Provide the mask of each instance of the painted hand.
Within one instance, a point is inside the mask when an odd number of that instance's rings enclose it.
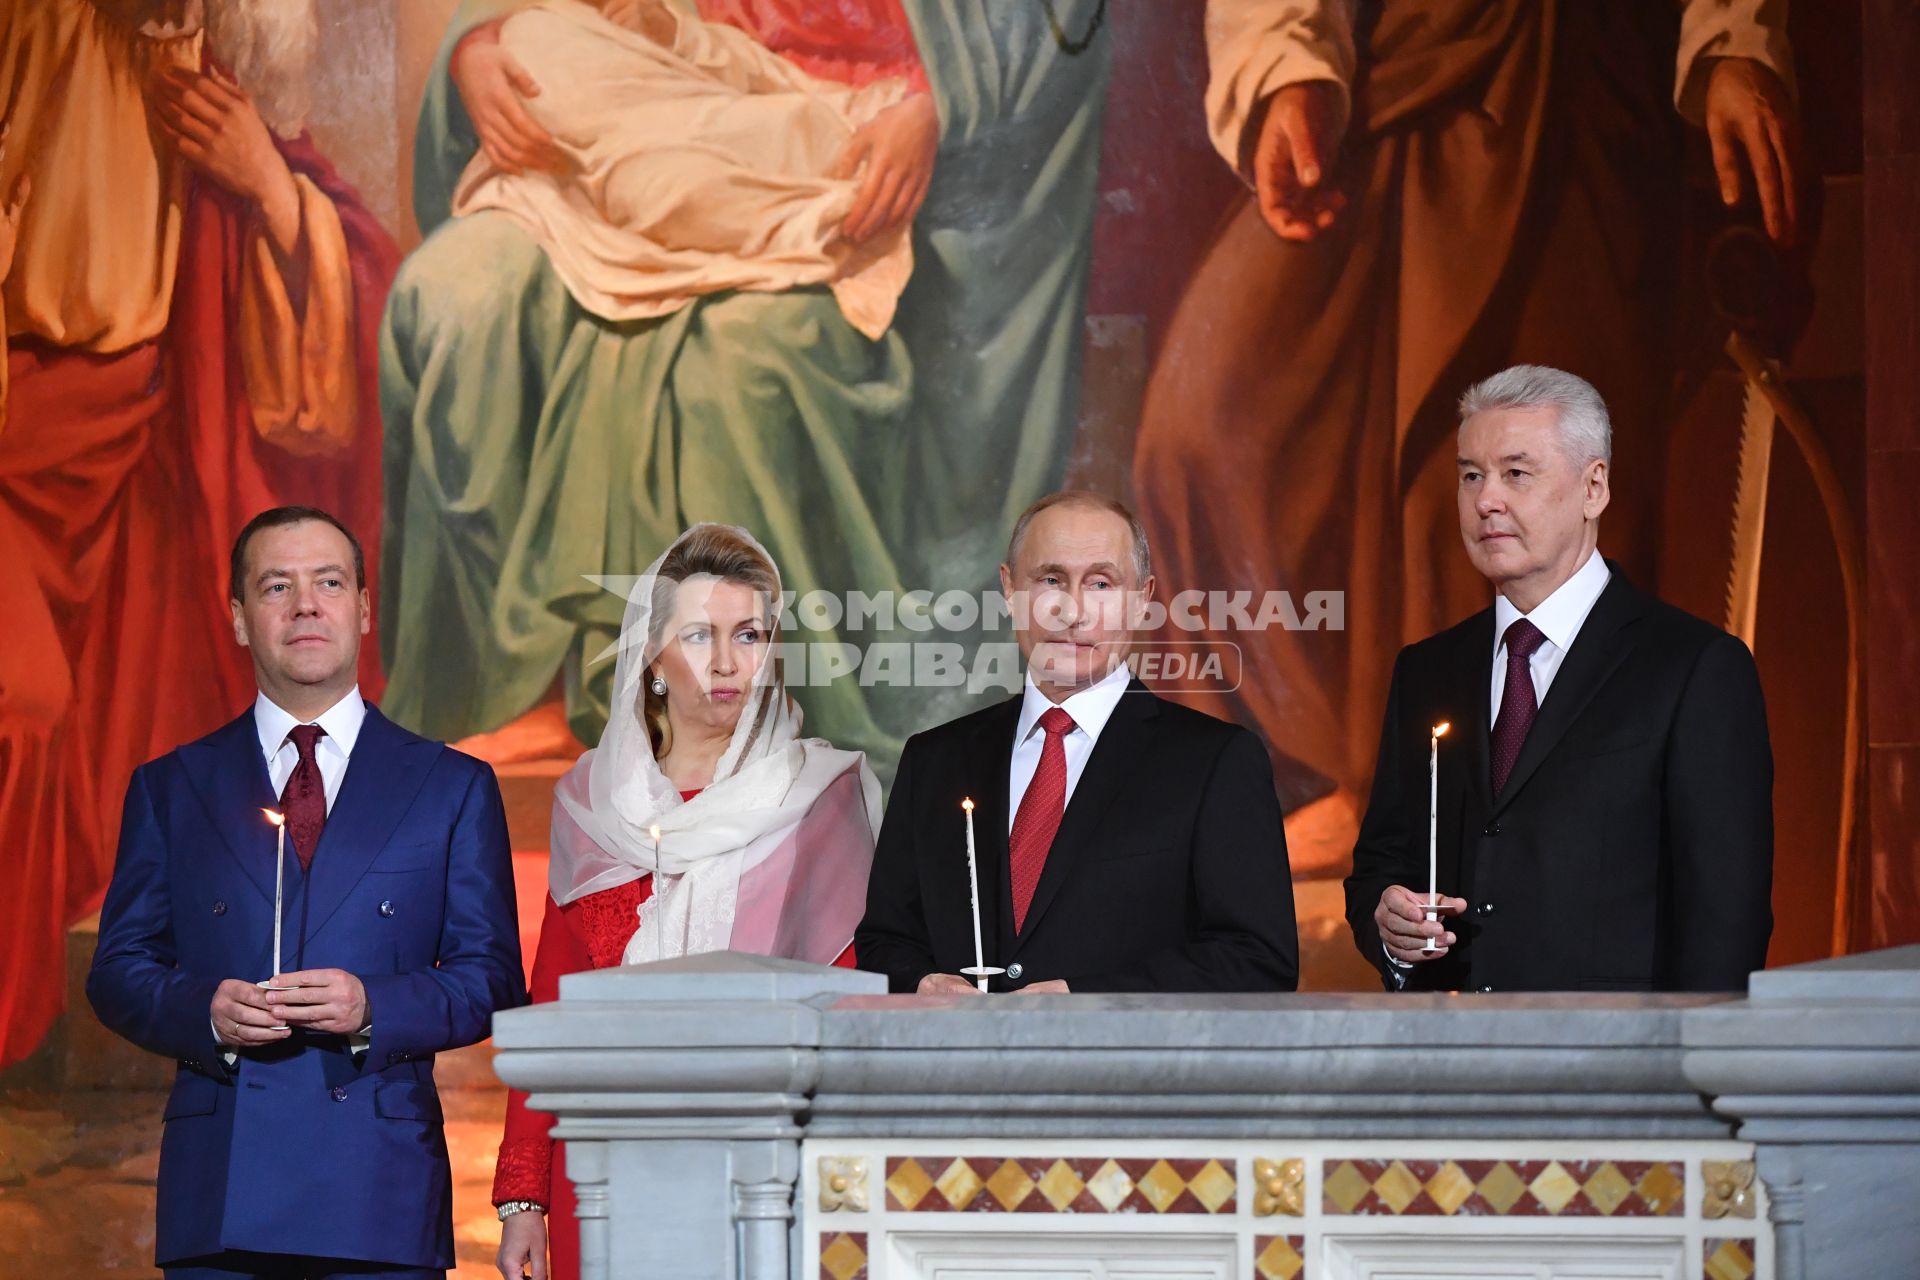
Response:
[[[1291,241],[1307,241],[1333,225],[1346,203],[1346,196],[1329,182],[1340,142],[1342,103],[1340,86],[1328,81],[1309,81],[1282,86],[1269,100],[1255,146],[1251,167],[1261,216],[1276,235]]]
[[[1800,140],[1797,113],[1784,83],[1769,69],[1755,60],[1729,57],[1716,60],[1709,74],[1705,102],[1706,125],[1723,203],[1732,207],[1743,198],[1743,169],[1751,174],[1767,233],[1777,244],[1790,245],[1798,234],[1798,184],[1801,173]]]
[[[515,175],[531,170],[561,173],[568,167],[567,158],[549,132],[532,118],[524,101],[539,96],[541,89],[523,67],[499,46],[500,20],[474,28],[456,47],[450,72],[476,130],[481,148],[499,169]]]
[[[849,179],[859,175],[862,179],[842,225],[842,237],[855,244],[867,241],[909,224],[922,206],[931,180],[939,141],[939,117],[931,95],[921,91],[887,109],[854,133],[831,171],[834,178]]]

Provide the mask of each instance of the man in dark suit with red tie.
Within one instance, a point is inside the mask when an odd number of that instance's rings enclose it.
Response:
[[[1267,754],[1254,734],[1155,697],[1124,664],[1153,586],[1146,536],[1123,505],[1092,493],[1068,492],[1041,499],[1017,522],[1001,573],[1028,673],[1022,696],[915,736],[906,744],[880,833],[855,951],[862,968],[886,974],[893,992],[978,994],[959,970],[975,964],[963,799],[973,799],[985,960],[1005,970],[992,989],[1006,992],[1215,991],[1293,990],[1298,979],[1297,940],[1284,834]]]
[[[354,673],[370,614],[359,542],[329,514],[308,508],[276,508],[252,520],[234,546],[231,590],[235,636],[252,653],[260,696],[238,720],[135,771],[86,991],[105,1026],[180,1065],[165,1111],[158,1185],[156,1260],[171,1280],[440,1277],[453,1263],[450,1174],[433,1055],[486,1037],[494,1010],[524,1003],[512,870],[501,797],[487,765],[398,728],[360,698]],[[280,932],[276,934],[277,841],[262,812],[277,798],[287,824]]]
[[[1751,653],[1736,637],[1639,592],[1597,551],[1599,519],[1608,502],[1612,428],[1603,401],[1586,381],[1558,370],[1519,365],[1474,386],[1461,398],[1457,503],[1468,555],[1498,593],[1492,608],[1402,651],[1395,666],[1373,788],[1346,885],[1347,915],[1359,949],[1393,988],[1470,990],[1726,991],[1744,989],[1748,974],[1764,965],[1771,926],[1772,766],[1763,698]],[[1440,921],[1427,920],[1430,732],[1444,722],[1453,728],[1439,743],[1437,845]]]

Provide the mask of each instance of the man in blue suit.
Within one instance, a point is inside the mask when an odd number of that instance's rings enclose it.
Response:
[[[158,1184],[157,1262],[172,1280],[220,1277],[441,1276],[453,1263],[450,1178],[433,1055],[485,1038],[494,1011],[524,1002],[509,846],[498,785],[487,765],[398,728],[358,696],[357,655],[371,616],[358,540],[328,514],[309,508],[277,508],[253,519],[233,548],[232,603],[236,639],[251,651],[260,692],[254,707],[224,728],[137,769],[129,785],[119,850],[87,993],[104,1024],[137,1044],[181,1063],[167,1106]],[[274,973],[276,834],[261,812],[277,800],[287,823],[281,972]]]

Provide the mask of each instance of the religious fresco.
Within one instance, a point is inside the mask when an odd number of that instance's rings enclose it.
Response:
[[[1340,592],[1342,626],[1232,636],[1246,662],[1238,683],[1173,693],[1259,729],[1273,753],[1301,890],[1311,986],[1354,980],[1357,970],[1311,959],[1347,946],[1333,902],[1371,767],[1393,651],[1484,603],[1451,525],[1450,399],[1472,378],[1521,359],[1561,364],[1595,381],[1616,412],[1618,468],[1601,547],[1636,581],[1753,642],[1774,716],[1780,861],[1775,961],[1827,954],[1846,875],[1858,671],[1848,579],[1861,461],[1859,7],[1454,0],[1428,5],[1307,1],[1140,0],[549,0],[16,0],[0,11],[0,260],[6,344],[0,484],[0,1066],[30,1055],[64,1005],[64,930],[98,903],[133,766],[236,715],[251,697],[250,669],[227,624],[227,544],[255,509],[296,500],[336,510],[365,541],[377,632],[361,684],[397,721],[508,763],[575,753],[602,725],[622,598],[594,581],[637,573],[690,521],[720,519],[754,529],[795,588],[872,594],[987,590],[1014,515],[1064,479],[1135,501],[1154,537],[1160,590]],[[886,778],[905,736],[994,694],[851,678],[800,687],[809,731],[869,752]],[[1319,152],[1310,191],[1249,187],[1295,123]],[[903,639],[901,626],[802,616],[796,639],[864,647]],[[1756,199],[1754,155],[1800,194],[1792,213]],[[1751,148],[1732,134],[1759,120],[1783,130]],[[1723,204],[1710,123],[1737,196]]]

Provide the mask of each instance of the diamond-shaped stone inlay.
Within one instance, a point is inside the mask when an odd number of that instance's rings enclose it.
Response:
[[[1613,1162],[1608,1161],[1586,1179],[1582,1189],[1589,1201],[1604,1216],[1611,1216],[1634,1191],[1634,1187]]]
[[[902,1213],[1101,1213],[1230,1214],[1235,1212],[1238,1187],[1234,1160],[1182,1157],[1025,1157],[996,1154],[959,1157],[927,1154],[887,1158],[886,1209]]]
[[[1372,1181],[1350,1161],[1342,1161],[1332,1172],[1326,1175],[1323,1185],[1323,1195],[1328,1207],[1342,1214],[1351,1214],[1359,1204],[1371,1194]]]
[[[918,1209],[935,1182],[917,1159],[890,1159],[886,1187],[893,1208],[910,1212]]]
[[[1473,1180],[1464,1173],[1458,1164],[1448,1160],[1425,1184],[1425,1191],[1442,1213],[1451,1216],[1473,1195],[1475,1188]]]
[[[1704,1280],[1751,1280],[1757,1269],[1753,1241],[1743,1239],[1718,1239],[1710,1238],[1703,1241],[1704,1266],[1703,1271]]]
[[[817,1161],[820,1208],[822,1212],[837,1212],[864,1213],[869,1209],[867,1163],[863,1158],[822,1156]]]
[[[1422,1183],[1402,1161],[1395,1161],[1372,1184],[1374,1193],[1396,1214],[1404,1213],[1407,1208],[1422,1192]]]
[[[1218,1213],[1234,1196],[1236,1188],[1235,1178],[1219,1161],[1209,1160],[1187,1183],[1187,1188],[1210,1213]]]
[[[1528,1185],[1535,1199],[1552,1214],[1559,1214],[1581,1189],[1581,1185],[1559,1161],[1552,1161]]]
[[[822,1280],[864,1280],[867,1275],[867,1235],[863,1233],[823,1233],[820,1266]]]
[[[1066,1161],[1056,1159],[1037,1182],[1038,1190],[1056,1212],[1065,1212],[1086,1188],[1086,1183]]]
[[[1705,1183],[1702,1216],[1709,1220],[1731,1218],[1753,1219],[1756,1212],[1756,1197],[1754,1193],[1755,1167],[1753,1161],[1702,1161],[1702,1176]]]
[[[1684,1167],[1676,1162],[1493,1160],[1326,1160],[1323,1186],[1324,1212],[1337,1214],[1415,1216],[1468,1216],[1671,1217],[1680,1213],[1685,1197]]]
[[[1017,1161],[1006,1159],[985,1182],[986,1189],[1005,1211],[1013,1211],[1024,1201],[1036,1184]]]
[[[1137,1182],[1137,1187],[1152,1205],[1156,1212],[1165,1213],[1185,1189],[1185,1182],[1166,1160],[1159,1160]]]
[[[1114,1212],[1134,1191],[1134,1180],[1113,1160],[1109,1159],[1103,1163],[1093,1177],[1087,1180],[1086,1188],[1107,1212]]]
[[[1254,1272],[1262,1280],[1307,1280],[1304,1254],[1305,1236],[1256,1236],[1254,1240]]]
[[[1505,1161],[1499,1161],[1480,1179],[1476,1189],[1478,1194],[1497,1214],[1503,1216],[1509,1213],[1520,1199],[1527,1194],[1527,1185],[1518,1175],[1511,1164]]]
[[[935,1187],[954,1210],[964,1210],[969,1206],[981,1190],[982,1182],[967,1160],[955,1157],[935,1181]]]
[[[1638,1180],[1635,1189],[1640,1199],[1644,1201],[1650,1216],[1670,1216],[1682,1212],[1685,1194],[1685,1179],[1680,1166],[1666,1162],[1654,1162]]]

